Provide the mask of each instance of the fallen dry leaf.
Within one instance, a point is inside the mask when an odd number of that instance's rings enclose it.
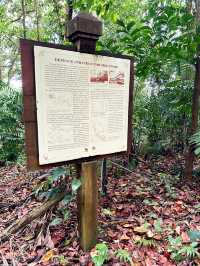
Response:
[[[134,227],[133,231],[134,229],[134,232],[136,232],[140,234],[144,234],[148,232],[148,228],[144,227],[144,225],[138,227]]]
[[[54,250],[51,250],[47,251],[45,255],[44,254],[41,260],[43,262],[49,262],[56,254]]]
[[[190,238],[186,232],[182,232],[181,235],[183,242],[184,243],[189,243],[190,242]]]

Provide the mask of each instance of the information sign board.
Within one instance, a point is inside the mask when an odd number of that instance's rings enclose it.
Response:
[[[89,160],[107,155],[127,153],[130,149],[131,133],[131,120],[133,65],[131,58],[126,56],[110,56],[99,53],[91,54],[78,52],[67,49],[62,46],[21,40],[24,104],[24,115],[27,145],[27,153],[29,165],[35,168],[42,166],[65,162],[70,162],[79,159]],[[36,145],[34,153],[30,145]],[[31,80],[27,81],[31,75]],[[31,84],[31,88],[27,87]],[[31,132],[31,127],[34,132]]]

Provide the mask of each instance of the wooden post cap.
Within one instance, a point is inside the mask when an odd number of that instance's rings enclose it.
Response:
[[[73,42],[77,41],[77,39],[83,39],[98,40],[99,38],[102,34],[102,23],[98,18],[94,16],[91,13],[81,12],[71,20],[68,25],[68,32],[69,32],[68,36],[69,40]]]

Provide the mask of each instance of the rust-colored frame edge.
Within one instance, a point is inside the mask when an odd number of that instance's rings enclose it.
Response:
[[[128,124],[128,132],[127,147],[127,151],[102,155],[93,156],[67,161],[56,163],[52,163],[44,165],[39,165],[38,137],[36,102],[35,75],[34,66],[34,45],[53,48],[65,50],[76,51],[73,47],[41,42],[34,41],[30,40],[22,39],[20,41],[21,57],[22,75],[23,97],[24,110],[23,111],[23,117],[25,128],[25,138],[27,161],[27,168],[30,170],[36,170],[50,168],[63,165],[74,163],[80,163],[89,161],[93,161],[114,156],[128,155],[131,151],[132,141],[132,110],[133,104],[132,102],[133,98],[134,72],[134,68],[133,57],[124,55],[117,55],[106,52],[92,52],[89,54],[94,54],[119,58],[130,59],[130,72],[129,95]]]

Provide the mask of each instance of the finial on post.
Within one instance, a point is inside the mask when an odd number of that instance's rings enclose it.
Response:
[[[102,22],[97,18],[91,14],[89,13],[81,12],[71,20],[68,25],[68,29],[69,33],[68,37],[70,41],[74,43],[78,51],[83,52],[95,51],[96,43],[99,38],[102,34]]]

